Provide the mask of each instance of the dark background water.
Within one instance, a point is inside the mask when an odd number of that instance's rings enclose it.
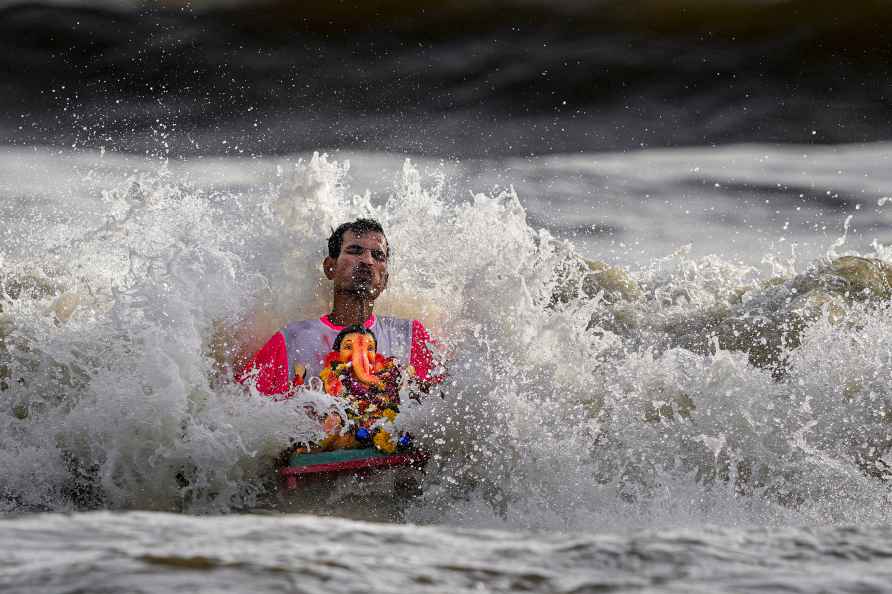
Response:
[[[0,143],[74,146],[169,154],[266,154],[335,147],[462,157],[649,148],[745,142],[822,144],[889,140],[892,106],[888,85],[892,52],[887,36],[892,20],[888,3],[727,3],[717,6],[692,2],[609,4],[567,3],[548,10],[520,2],[454,4],[389,2],[362,4],[349,2],[311,8],[287,1],[250,7],[212,7],[201,10],[152,7],[116,11],[106,7],[12,4],[0,9]]]

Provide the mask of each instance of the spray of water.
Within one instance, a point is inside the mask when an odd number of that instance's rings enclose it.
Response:
[[[442,175],[425,175],[406,161],[387,195],[352,190],[349,165],[320,156],[280,164],[259,187],[210,190],[170,164],[92,177],[64,202],[22,203],[15,226],[23,231],[0,244],[0,506],[8,510],[102,507],[220,511],[250,508],[274,488],[273,459],[293,439],[312,439],[319,430],[294,404],[275,402],[231,381],[233,369],[287,319],[320,315],[329,304],[319,265],[330,228],[359,215],[380,219],[394,248],[390,286],[377,311],[423,319],[439,337],[448,358],[449,377],[438,394],[407,410],[400,420],[433,455],[418,498],[405,506],[406,520],[539,527],[601,526],[606,528],[697,521],[726,523],[886,521],[885,456],[891,444],[889,401],[892,344],[888,257],[879,249],[870,259],[835,253],[797,272],[795,264],[777,265],[775,277],[713,257],[692,260],[683,250],[630,272],[583,260],[571,245],[529,225],[520,200],[512,191],[448,198]]]

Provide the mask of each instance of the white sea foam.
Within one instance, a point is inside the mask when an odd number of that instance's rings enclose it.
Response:
[[[390,287],[378,310],[427,320],[450,354],[450,380],[403,420],[432,454],[419,500],[406,504],[406,520],[517,527],[608,527],[699,522],[729,523],[886,521],[886,483],[867,474],[882,474],[882,458],[892,441],[887,428],[892,317],[883,303],[827,294],[793,348],[781,339],[792,332],[801,287],[830,291],[828,261],[815,261],[812,277],[794,262],[772,267],[790,278],[777,285],[760,268],[680,251],[631,271],[625,295],[587,271],[574,246],[528,224],[522,200],[511,190],[489,195],[454,191],[461,178],[388,157],[384,173],[326,158],[160,164],[81,153],[51,163],[39,155],[27,159],[20,195],[3,206],[4,221],[14,221],[0,245],[4,290],[0,363],[7,367],[0,407],[0,495],[4,509],[65,509],[82,506],[210,511],[253,507],[264,490],[274,489],[272,459],[292,438],[309,439],[319,431],[293,403],[273,402],[231,382],[232,367],[287,319],[320,314],[328,306],[319,266],[330,227],[355,216],[372,216],[383,222],[394,249]],[[758,318],[768,324],[752,349],[734,342],[738,326]],[[761,342],[777,342],[773,367],[758,360]],[[36,178],[41,167],[52,173],[46,185]]]

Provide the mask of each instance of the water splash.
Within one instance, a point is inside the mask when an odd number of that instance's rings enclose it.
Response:
[[[267,164],[264,183],[209,190],[187,166],[163,163],[67,197],[66,208],[43,206],[47,219],[17,224],[28,231],[28,250],[11,241],[3,245],[0,441],[0,496],[6,509],[62,509],[97,506],[204,511],[250,508],[274,488],[272,461],[291,438],[306,438],[318,431],[295,406],[270,401],[231,383],[232,368],[287,319],[317,315],[328,306],[319,264],[330,228],[351,217],[370,216],[381,220],[395,249],[388,292],[378,311],[425,319],[450,353],[450,376],[442,391],[406,416],[420,444],[434,453],[419,499],[405,505],[408,520],[535,527],[630,526],[646,524],[886,521],[885,457],[889,448],[889,262],[884,253],[820,260],[797,272],[793,262],[773,267],[777,277],[717,257],[693,258],[683,250],[630,272],[583,260],[571,244],[529,226],[521,200],[513,191],[452,197],[443,175],[426,176],[406,160],[389,192],[353,194],[349,165],[317,155],[305,160]]]

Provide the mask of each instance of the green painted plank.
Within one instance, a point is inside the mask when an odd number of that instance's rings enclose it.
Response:
[[[349,461],[359,459],[388,456],[388,454],[381,452],[375,448],[363,448],[357,449],[336,450],[328,452],[310,453],[297,453],[292,455],[289,461],[289,466],[306,466],[318,464],[333,463]]]

